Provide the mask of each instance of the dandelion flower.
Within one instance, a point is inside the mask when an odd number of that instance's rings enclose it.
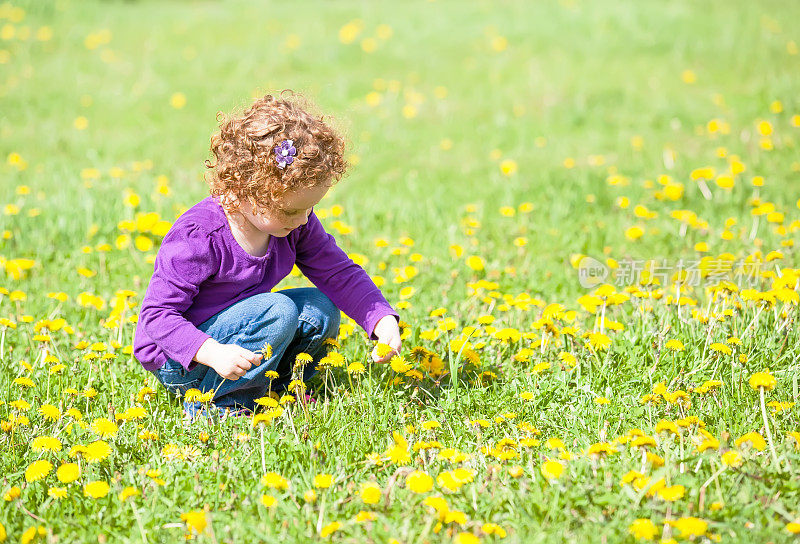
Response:
[[[482,258],[478,256],[469,256],[466,261],[468,267],[475,271],[480,271],[484,270],[485,266],[484,262]]]
[[[198,534],[202,533],[205,529],[208,523],[206,513],[201,510],[194,510],[181,514],[180,519],[186,523],[187,529]]]
[[[507,160],[502,161],[500,165],[500,169],[502,174],[506,176],[511,176],[516,173],[518,169],[518,165],[514,160],[510,159],[505,159]]]
[[[777,383],[776,379],[767,369],[766,371],[754,373],[749,379],[749,384],[753,390],[757,390],[762,387],[768,391],[774,389]]]
[[[482,531],[487,534],[491,535],[493,534],[500,538],[505,538],[507,535],[506,531],[498,525],[494,523],[485,523],[482,527]]]
[[[108,494],[110,487],[108,483],[104,481],[92,481],[84,486],[84,495],[95,499],[104,497]]]
[[[176,92],[171,96],[170,100],[170,104],[173,108],[177,109],[181,109],[185,106],[187,101],[185,95],[180,92]]]
[[[302,352],[297,354],[295,358],[296,362],[307,363],[313,362],[313,358],[310,354]]]
[[[743,461],[741,454],[733,450],[729,450],[723,454],[721,458],[724,465],[732,467],[738,467],[742,465]]]
[[[606,350],[611,344],[611,339],[606,335],[602,333],[596,332],[588,334],[589,345],[594,349],[601,350]]]
[[[288,489],[289,485],[289,481],[284,478],[278,474],[274,472],[270,472],[261,477],[261,484],[267,487],[282,490]]]
[[[381,497],[382,493],[381,488],[375,483],[370,482],[363,484],[360,494],[362,501],[366,504],[372,505],[378,503]]]
[[[657,492],[658,496],[664,500],[669,502],[673,502],[680,499],[684,496],[685,492],[685,487],[681,485],[673,485],[675,486],[666,487],[662,488]]]
[[[751,432],[742,436],[735,441],[735,445],[738,447],[747,442],[749,442],[755,449],[759,451],[763,451],[766,447],[766,443],[763,437],[759,433],[755,432]]]
[[[724,344],[716,342],[709,345],[709,349],[719,353],[723,353],[727,355],[731,355],[732,351],[730,347]]]
[[[454,544],[479,544],[480,540],[477,536],[472,533],[464,532],[459,532],[453,540]]]
[[[665,347],[673,351],[683,351],[684,347],[683,343],[679,340],[675,339],[671,339],[665,343]],[[650,520],[645,520],[648,521]]]
[[[706,534],[708,527],[708,523],[701,519],[694,517],[684,517],[674,521],[666,521],[679,531],[680,536],[686,538],[690,538],[702,536]]]
[[[361,374],[366,370],[363,364],[359,362],[354,362],[347,366],[347,370],[348,374],[355,375],[359,375]]]
[[[35,450],[57,451],[61,451],[62,447],[61,441],[54,437],[45,436],[41,436],[33,439],[31,443],[31,448]]]
[[[431,490],[433,486],[433,478],[424,471],[415,471],[408,475],[406,482],[406,488],[417,494],[425,493]]]
[[[48,496],[49,496],[57,500],[64,499],[67,495],[67,491],[65,488],[57,487],[50,487],[48,490]]]
[[[83,454],[84,458],[90,463],[99,462],[107,458],[111,453],[111,448],[107,442],[99,440],[86,445]]]
[[[543,463],[540,468],[540,471],[545,478],[549,480],[555,480],[561,477],[564,470],[564,465],[558,461],[552,460],[548,460]]]
[[[129,498],[135,496],[142,494],[138,489],[134,487],[128,486],[119,493],[118,498],[122,503]]]
[[[384,343],[378,343],[376,346],[376,350],[378,357],[382,358],[394,351],[392,347]]]
[[[393,432],[394,445],[386,452],[392,462],[398,464],[406,464],[410,462],[411,458],[408,452],[408,443],[404,437],[397,432]]]
[[[25,471],[25,478],[27,482],[31,482],[39,480],[47,476],[51,471],[53,467],[52,463],[46,460],[37,460],[30,464]]]
[[[637,539],[648,540],[654,539],[659,533],[658,529],[650,519],[640,518],[635,520],[629,527],[628,532]]]
[[[329,474],[319,474],[314,477],[313,483],[315,487],[322,489],[327,489],[332,485],[333,481],[333,476]]]
[[[57,469],[56,474],[59,481],[63,483],[70,483],[76,481],[80,476],[80,469],[79,465],[72,463],[64,463]]]
[[[320,534],[321,537],[326,538],[334,533],[340,529],[342,525],[340,522],[332,522],[321,529]]]

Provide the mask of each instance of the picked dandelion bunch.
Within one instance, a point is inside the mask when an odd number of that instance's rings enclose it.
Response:
[[[376,346],[376,352],[378,357],[383,358],[394,351],[392,347],[387,344],[383,343],[378,343]]]

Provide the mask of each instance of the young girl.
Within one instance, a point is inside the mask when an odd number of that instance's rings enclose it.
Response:
[[[242,115],[226,118],[210,141],[216,164],[208,162],[210,195],[179,216],[164,238],[156,258],[154,271],[141,306],[134,342],[134,354],[145,369],[153,373],[168,390],[182,395],[191,388],[213,393],[213,405],[246,415],[255,409],[254,400],[267,394],[272,370],[280,376],[271,382],[272,391],[280,391],[288,386],[296,356],[303,351],[314,359],[305,366],[305,381],[316,372],[316,363],[324,354],[324,341],[338,336],[340,309],[357,322],[373,340],[389,345],[395,351],[381,357],[376,348],[371,355],[376,362],[385,362],[401,349],[399,317],[364,270],[348,258],[322,226],[312,209],[346,170],[343,139],[319,117],[309,114],[293,93],[279,97],[268,95],[255,101]],[[295,264],[318,288],[301,288],[270,292],[288,274]],[[184,409],[191,418],[201,403],[184,401]]]

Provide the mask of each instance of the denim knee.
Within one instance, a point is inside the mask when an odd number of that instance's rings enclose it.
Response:
[[[246,342],[249,336],[262,336],[264,327],[269,327],[270,336],[278,339],[291,338],[298,325],[299,312],[291,299],[279,293],[262,293],[244,299],[206,321],[198,328],[223,343],[228,343],[232,338],[239,336],[242,341]]]
[[[284,291],[287,297],[293,300],[295,304],[299,309],[300,332],[302,336],[310,337],[315,336],[329,337],[337,335],[340,324],[340,311],[330,299],[317,288],[297,288]]]
[[[314,317],[320,321],[314,324],[319,329],[319,333],[325,338],[334,337],[338,336],[338,332],[340,325],[340,318],[341,312],[327,296],[317,289],[313,299],[315,310],[313,313]],[[300,315],[299,319],[303,319],[306,312],[304,307],[304,312]]]
[[[269,326],[273,335],[280,338],[293,337],[298,326],[299,322],[299,313],[297,307],[291,299],[279,293],[268,293],[268,295],[272,295],[269,300],[269,306],[259,321],[261,326]]]

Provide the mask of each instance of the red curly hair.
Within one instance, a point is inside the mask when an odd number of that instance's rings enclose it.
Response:
[[[207,159],[204,166],[211,170],[206,178],[212,196],[233,196],[233,199],[224,198],[223,203],[229,212],[237,211],[240,201],[247,200],[255,208],[273,211],[279,207],[278,202],[285,192],[335,183],[344,175],[349,165],[344,157],[345,141],[329,124],[329,118],[308,113],[315,108],[306,99],[290,90],[283,90],[278,98],[269,94],[257,99],[240,114],[226,116],[222,111],[217,114],[220,130],[211,137],[211,151],[217,161],[213,164]],[[292,140],[297,152],[293,162],[282,169],[277,166],[274,148],[285,139]]]

